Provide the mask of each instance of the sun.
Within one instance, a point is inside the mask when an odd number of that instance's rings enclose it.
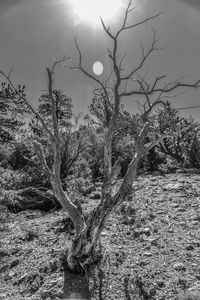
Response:
[[[84,22],[90,23],[94,26],[98,26],[102,23],[100,23],[100,18],[101,18],[105,21],[113,21],[119,14],[123,5],[123,0],[71,0],[71,5],[74,17],[76,19],[77,23]]]

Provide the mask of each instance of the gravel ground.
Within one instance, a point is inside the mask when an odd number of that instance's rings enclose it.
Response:
[[[102,233],[101,241],[103,250],[103,260],[91,271],[90,282],[91,299],[118,300],[157,299],[161,300],[178,299],[200,299],[200,176],[193,174],[171,174],[164,176],[157,176],[147,175],[138,178],[137,184],[144,186],[133,197],[119,207],[112,215],[108,221],[105,229]],[[0,300],[43,299],[61,299],[63,294],[64,276],[59,257],[71,242],[74,232],[68,217],[61,210],[50,213],[29,210],[15,214],[7,213],[0,228]],[[86,199],[85,209],[89,210],[97,204],[97,200]]]

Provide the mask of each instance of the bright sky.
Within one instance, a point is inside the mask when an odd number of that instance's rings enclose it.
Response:
[[[94,61],[102,61],[105,71],[99,78],[103,80],[105,72],[109,69],[108,61],[106,57],[108,44],[101,29],[96,29],[86,22],[82,23],[74,20],[68,0],[0,0],[0,69],[7,71],[14,66],[13,79],[18,83],[27,85],[27,92],[34,104],[36,100],[47,87],[45,68],[51,65],[54,59],[64,56],[73,57],[77,55],[73,42],[73,35],[78,35],[78,40],[84,56],[84,63],[87,69],[91,71]],[[151,15],[161,11],[165,11],[164,15],[140,28],[131,34],[124,34],[121,39],[120,51],[127,54],[126,65],[138,65],[140,40],[148,47],[151,35],[150,25],[154,27],[162,37],[159,45],[165,48],[160,52],[153,55],[149,62],[149,73],[154,74],[167,74],[172,80],[187,75],[186,80],[190,81],[200,79],[200,0],[135,0],[136,11],[131,15],[130,22],[144,18],[147,14]],[[56,88],[62,89],[67,95],[72,97],[76,112],[86,112],[91,99],[91,90],[95,85],[80,73],[63,67],[58,69],[56,74]],[[177,97],[173,100],[176,107],[200,105],[200,91],[187,90],[185,94]],[[182,111],[183,114],[190,114],[200,120],[200,108]],[[132,99],[127,99],[127,103],[134,113],[137,108]],[[120,15],[111,23],[114,27],[120,24]]]

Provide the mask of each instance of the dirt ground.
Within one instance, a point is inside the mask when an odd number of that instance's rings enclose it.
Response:
[[[101,237],[103,256],[101,263],[96,266],[91,275],[90,284],[91,299],[95,300],[99,299],[108,300],[118,299],[122,300],[153,299],[165,300],[174,299],[200,299],[200,174],[184,174],[180,173],[161,176],[146,175],[138,178],[138,185],[143,185],[142,189],[138,190],[133,197],[123,204],[111,216]],[[64,283],[64,274],[60,261],[62,254],[73,238],[74,231],[68,217],[61,210],[48,213],[30,210],[13,214],[5,211],[3,220],[0,225],[0,300],[43,299],[62,299]],[[87,198],[83,209],[89,210],[97,204],[97,200]],[[188,297],[190,293],[194,298]]]

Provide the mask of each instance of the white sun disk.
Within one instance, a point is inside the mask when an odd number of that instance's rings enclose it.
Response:
[[[93,70],[94,74],[99,75],[101,75],[103,72],[103,66],[101,62],[100,61],[96,61],[93,65]]]
[[[100,24],[100,17],[105,21],[112,20],[116,17],[119,12],[122,5],[122,0],[71,0],[72,7],[73,11],[76,16],[74,17],[78,17],[80,21],[89,22],[93,24],[93,25],[97,25]]]

